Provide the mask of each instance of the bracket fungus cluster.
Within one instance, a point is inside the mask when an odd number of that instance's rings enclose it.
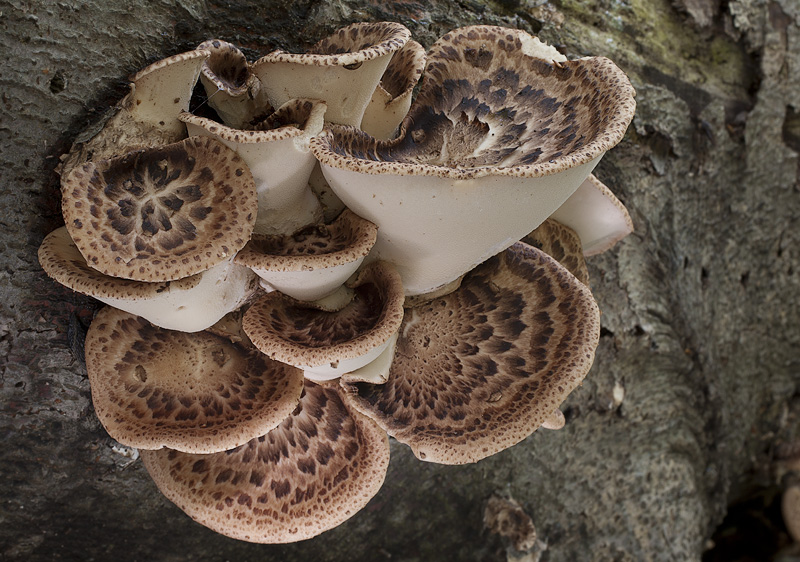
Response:
[[[357,23],[337,31],[302,55],[276,51],[252,63],[233,45],[216,39],[147,67],[132,78],[130,91],[98,134],[74,145],[60,167],[65,226],[46,237],[39,250],[40,265],[56,282],[108,304],[94,319],[86,338],[86,363],[97,415],[113,439],[138,450],[160,490],[194,519],[224,535],[255,542],[288,542],[309,538],[335,526],[361,509],[380,488],[388,468],[388,436],[408,445],[420,460],[450,464],[473,463],[520,442],[540,427],[559,428],[565,422],[558,407],[589,372],[599,337],[599,312],[589,288],[584,256],[605,251],[633,229],[625,207],[590,173],[605,152],[620,141],[634,114],[634,92],[623,72],[603,56],[570,60],[522,31],[481,25],[454,30],[425,51],[400,23]]]

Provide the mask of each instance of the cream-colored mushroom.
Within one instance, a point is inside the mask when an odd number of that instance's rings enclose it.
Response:
[[[39,249],[39,262],[46,273],[57,282],[79,293],[93,297],[106,304],[142,317],[158,327],[186,332],[196,332],[210,327],[227,314],[241,307],[259,288],[257,276],[248,268],[234,264],[230,258],[200,273],[176,280],[161,282],[152,282],[129,280],[106,275],[88,266],[83,256],[75,245],[64,226],[48,234]]]
[[[471,271],[456,291],[423,305],[407,309],[399,333],[394,361],[387,382],[379,385],[343,383],[347,402],[374,420],[392,436],[411,447],[418,459],[452,465],[475,462],[520,442],[552,417],[559,405],[582,381],[592,364],[600,330],[599,311],[589,289],[547,254],[520,242]]]
[[[107,275],[142,281],[166,281],[178,279],[206,270],[232,257],[249,240],[256,218],[257,204],[254,180],[244,161],[233,151],[211,138],[192,137],[183,141],[162,147],[130,152],[123,156],[86,164],[75,169],[62,180],[62,208],[67,230],[89,266]]]
[[[323,129],[326,106],[320,100],[290,100],[255,126],[257,130],[245,130],[228,127],[206,118],[186,113],[181,114],[180,119],[185,123],[190,134],[213,137],[236,152],[244,160],[253,176],[258,197],[258,214],[253,232],[260,234],[290,234],[299,228],[322,219],[322,210],[319,202],[308,186],[309,178],[316,161],[309,148],[309,140]]]
[[[357,129],[333,126],[310,143],[330,186],[350,209],[380,227],[374,256],[397,265],[408,295],[425,294],[444,286],[523,237],[559,208],[587,177],[604,153],[621,139],[634,114],[634,92],[625,74],[608,59],[597,57],[562,62],[537,58],[544,49],[534,47],[534,39],[521,31],[489,26],[476,26],[453,31],[436,42],[429,53],[422,86],[397,139],[379,142]]]
[[[329,107],[325,117],[329,122],[359,126],[367,106],[393,54],[403,47],[410,38],[410,31],[400,24],[391,22],[355,23],[341,29],[314,45],[306,54],[295,54],[275,50],[252,64],[252,72],[259,78],[273,107],[278,107],[290,99],[299,98],[323,99]]]
[[[211,455],[196,455],[167,450],[141,452],[145,467],[163,494],[199,523],[232,538],[259,543],[287,543],[311,538],[342,523],[363,508],[382,486],[389,463],[389,446],[386,434],[371,420],[346,406],[336,389],[307,382],[298,407],[280,426],[234,450]]]
[[[85,337],[86,363],[95,411],[102,424],[113,438],[123,444],[141,449],[158,449],[164,447],[195,453],[212,453],[232,449],[268,432],[287,418],[298,405],[303,385],[302,373],[298,369],[269,359],[245,342],[237,343],[208,331],[190,334],[158,328],[130,313],[107,307],[96,316]]]
[[[276,289],[289,296],[302,301],[316,301],[329,295],[341,286],[358,268],[373,246],[377,235],[377,227],[346,209],[331,225],[311,225],[295,232],[291,235],[255,236],[235,257],[235,263],[251,268],[272,289]]]
[[[243,327],[257,348],[270,357],[303,369],[307,378],[318,381],[328,380],[360,368],[374,360],[388,347],[403,318],[403,291],[399,276],[391,265],[383,262],[373,262],[360,271],[354,280],[348,283],[354,293],[352,301],[339,311],[331,312],[319,310],[276,291],[268,294],[255,301],[245,314]]]
[[[156,62],[141,70],[131,78],[130,91],[116,106],[115,113],[104,125],[100,132],[87,139],[76,141],[68,154],[63,157],[60,169],[62,177],[67,176],[74,168],[92,160],[101,160],[124,154],[129,151],[173,143],[187,137],[185,128],[177,116],[188,109],[191,96],[203,63],[210,55],[210,51],[200,49],[172,56]]]

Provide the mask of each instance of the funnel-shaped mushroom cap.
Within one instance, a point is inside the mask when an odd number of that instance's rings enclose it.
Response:
[[[162,493],[195,520],[215,531],[236,539],[264,543],[286,543],[311,538],[342,523],[366,505],[382,485],[390,461],[387,435],[369,419],[347,408],[335,389],[307,383],[298,409],[274,430],[234,450],[212,455],[193,455],[166,450],[141,452],[145,466]]]
[[[324,124],[325,103],[315,100],[295,100],[289,101],[257,125],[255,130],[245,130],[228,127],[211,120],[185,112],[179,118],[186,123],[189,134],[214,137],[240,155],[250,169],[254,179],[258,196],[258,216],[253,230],[257,233],[289,233],[319,219],[322,214],[319,202],[309,188],[308,182],[316,161],[309,149],[309,140],[321,131]]]
[[[421,76],[425,65],[426,55],[424,48],[417,41],[410,40],[393,56],[379,84],[374,91],[361,123],[361,129],[372,136],[379,139],[389,139],[393,137],[398,127],[408,112],[411,104],[413,91]]]
[[[350,209],[379,226],[376,255],[397,265],[409,295],[425,293],[444,285],[527,234],[567,200],[589,174],[603,154],[621,139],[634,114],[634,92],[625,74],[608,59],[597,57],[561,62],[537,58],[550,52],[534,46],[534,39],[521,31],[480,25],[455,31],[442,37],[430,50],[421,90],[401,128],[401,135],[393,141],[379,141],[353,128],[333,127],[312,141],[312,148],[331,187]]]
[[[601,182],[594,175],[590,175],[564,204],[552,214],[552,218],[574,230],[581,240],[584,255],[589,256],[601,253],[609,249],[633,231],[633,223],[627,210],[620,200]]]
[[[512,446],[541,426],[574,388],[578,386],[590,368],[599,338],[599,310],[589,290],[553,259],[534,248],[520,242],[471,271],[453,293],[406,311],[388,381],[384,385],[345,384],[347,402],[372,419],[398,440],[409,445],[420,459],[447,464],[472,463]]]
[[[269,431],[283,421],[296,407],[302,390],[303,378],[299,370],[269,359],[252,347],[208,332],[189,334],[154,327],[143,319],[108,306],[98,314],[89,329],[86,339],[86,362],[95,410],[101,422],[112,437],[123,444],[142,449],[171,448],[189,452],[211,453],[231,449]]]
[[[574,230],[550,218],[544,222],[532,232],[522,238],[522,241],[541,250],[553,258],[565,267],[583,283],[589,287],[589,276],[580,239]]]
[[[75,291],[95,298],[106,304],[142,317],[158,327],[187,332],[193,332],[206,329],[243,304],[259,289],[257,278],[248,268],[234,264],[230,258],[203,272],[173,281],[159,282],[136,281],[109,276],[89,267],[64,226],[49,234],[42,243],[38,253],[41,266],[48,275],[61,284]]]
[[[400,24],[391,22],[356,23],[341,29],[316,44],[307,54],[293,54],[282,51],[275,51],[261,58],[252,65],[252,72],[259,78],[273,107],[277,107],[294,98],[323,99],[328,105],[326,120],[337,123],[359,126],[366,108],[394,52],[398,51],[410,38],[410,31]]]
[[[208,104],[214,109],[225,124],[231,127],[240,128],[260,112],[266,112],[269,103],[262,91],[260,82],[250,71],[249,65],[243,53],[233,44],[216,39],[203,41],[197,48],[210,51],[211,55],[203,64],[200,78],[208,98]]]
[[[143,281],[166,281],[188,276],[207,269],[234,255],[249,240],[256,217],[257,204],[254,182],[246,164],[233,151],[211,138],[192,137],[172,145],[128,153],[124,156],[87,164],[74,170],[62,181],[63,215],[70,235],[90,266],[108,275]]]
[[[185,127],[178,121],[178,114],[188,109],[191,96],[203,63],[210,55],[209,50],[199,49],[171,56],[156,62],[141,70],[131,78],[131,89],[128,95],[119,102],[116,114],[106,122],[101,131],[85,141],[77,141],[63,160],[60,172],[63,177],[69,174],[72,169],[90,160],[101,160],[124,154],[129,151],[170,144],[186,137]]]
[[[235,258],[236,263],[250,268],[272,287],[298,300],[314,301],[329,295],[346,281],[358,268],[373,246],[377,235],[377,227],[346,209],[331,225],[311,225],[290,235],[254,236]]]
[[[391,336],[396,333],[403,316],[403,290],[399,276],[391,265],[381,262],[373,262],[364,268],[350,285],[355,289],[353,299],[348,305],[336,312],[326,312],[277,292],[269,293],[254,302],[245,315],[243,322],[244,329],[255,345],[269,357],[304,369],[307,377],[317,380],[326,380],[361,367],[376,358],[389,345]]]

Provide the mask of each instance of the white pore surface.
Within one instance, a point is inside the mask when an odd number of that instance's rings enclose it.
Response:
[[[289,234],[306,225],[314,222],[322,216],[322,210],[319,202],[307,185],[316,160],[308,147],[306,137],[297,137],[280,140],[252,143],[239,143],[223,139],[195,124],[187,123],[187,129],[190,135],[212,136],[239,154],[248,166],[255,180],[258,199],[258,214],[254,230],[258,234]]]
[[[598,180],[589,176],[568,200],[552,214],[551,218],[573,229],[581,239],[584,254],[588,256],[604,251],[632,232],[632,224],[627,211],[620,201]]]
[[[456,180],[431,176],[369,175],[323,165],[323,172],[332,189],[353,212],[378,225],[378,237],[369,259],[381,259],[393,263],[401,275],[407,296],[428,293],[456,279],[490,257],[509,247],[537,227],[565,202],[586,178],[600,159],[601,155],[587,163],[552,175],[535,178],[524,178],[509,176],[489,176],[468,180]]]
[[[312,270],[294,271],[276,271],[258,268],[252,268],[254,272],[266,282],[270,287],[296,299],[304,301],[314,301],[324,298],[338,289],[358,268],[364,260],[363,256],[355,261],[325,268],[317,268]]]
[[[295,365],[299,368],[303,369],[305,378],[313,381],[320,382],[334,379],[339,377],[346,373],[355,371],[374,361],[389,347],[397,340],[391,336],[387,341],[371,349],[363,355],[354,358],[341,360],[323,365],[319,366],[309,366]]]
[[[273,107],[279,107],[290,99],[299,98],[322,99],[328,104],[325,121],[346,125],[360,126],[366,108],[393,54],[389,53],[371,60],[363,62],[359,67],[351,70],[340,66],[322,66],[283,62],[267,62],[258,61],[252,68],[253,73],[259,78]]]
[[[202,279],[196,286],[188,289],[177,289],[175,283],[170,284],[167,290],[153,297],[145,299],[128,299],[101,297],[94,297],[111,306],[142,317],[158,327],[186,332],[194,332],[204,330],[217,322],[226,314],[239,308],[253,291],[255,276],[249,269],[235,264],[229,259],[200,274]]]

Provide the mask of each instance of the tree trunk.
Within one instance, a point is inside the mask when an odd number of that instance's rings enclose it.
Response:
[[[129,0],[123,4],[86,0],[36,1],[0,0],[0,39],[3,53],[0,156],[2,263],[0,271],[0,437],[0,560],[73,560],[505,560],[510,546],[483,528],[483,509],[492,494],[512,495],[533,520],[539,539],[548,546],[541,560],[699,560],[730,504],[778,487],[771,465],[777,452],[790,449],[798,431],[800,364],[800,183],[800,4],[795,0],[560,0],[549,3],[531,0],[461,1],[241,0]],[[592,288],[602,311],[603,330],[595,364],[585,382],[565,403],[566,427],[558,431],[538,431],[518,445],[474,465],[448,467],[417,461],[406,446],[392,442],[392,461],[383,489],[364,510],[336,529],[301,544],[270,546],[233,541],[194,523],[159,493],[139,461],[134,462],[103,430],[93,412],[86,373],[78,352],[80,331],[99,305],[48,280],[37,263],[36,251],[44,236],[62,223],[56,163],[71,143],[126,92],[126,77],[154,60],[190,49],[211,36],[242,46],[250,60],[275,48],[301,50],[347,22],[383,19],[402,22],[425,47],[452,28],[480,22],[522,28],[561,48],[569,56],[606,55],[626,71],[637,91],[637,114],[623,142],[607,154],[595,172],[628,206],[637,230],[611,252],[589,260]]]

